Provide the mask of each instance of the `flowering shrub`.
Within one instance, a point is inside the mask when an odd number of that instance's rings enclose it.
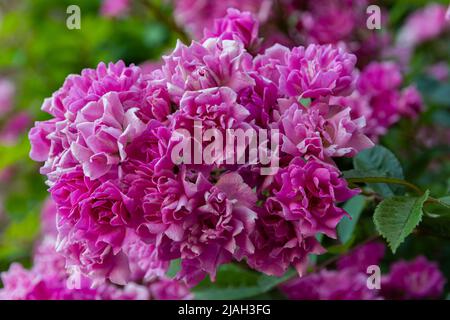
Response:
[[[290,160],[276,175],[258,183],[223,165],[189,167],[188,163],[176,166],[169,152],[175,143],[171,137],[178,128],[193,130],[196,120],[206,129],[236,129],[248,126],[259,127],[249,109],[239,103],[241,92],[255,91],[256,82],[250,75],[262,77],[244,46],[256,41],[257,33],[252,31],[250,40],[245,38],[246,29],[219,27],[210,37],[187,46],[179,42],[173,53],[165,56],[162,67],[147,75],[134,65],[127,67],[121,62],[84,70],[81,75],[67,78],[62,88],[43,104],[43,110],[51,114],[54,118],[37,124],[30,132],[32,159],[46,162],[41,172],[47,175],[50,192],[57,206],[57,248],[66,258],[68,264],[77,267],[94,281],[106,279],[123,286],[129,281],[132,258],[126,248],[141,240],[155,249],[154,260],[158,271],[175,259],[181,259],[181,270],[176,277],[194,285],[208,273],[214,280],[219,265],[248,258],[249,265],[259,271],[280,276],[292,265],[302,274],[310,251],[319,253],[320,244],[313,238],[320,232],[336,238],[335,227],[346,213],[336,204],[350,199],[358,191],[349,189],[331,157],[350,156],[373,145],[362,132],[363,125],[356,124],[348,111],[339,112],[329,105],[329,99],[347,94],[352,90],[355,56],[329,46],[313,45],[291,49],[276,46],[271,50],[280,50],[281,60],[273,66],[279,73],[268,79],[275,89],[271,107],[282,123],[285,134],[283,149],[295,149],[281,157]],[[262,241],[266,224],[258,216],[268,219],[267,215],[277,217],[293,231],[296,244],[290,247],[290,253],[279,261],[278,247],[292,238]],[[236,19],[251,19],[251,14],[231,10],[221,24],[233,24]],[[290,127],[297,127],[310,122],[309,132],[304,135],[289,137]],[[270,193],[262,209],[257,209],[258,193]],[[297,102],[303,98],[315,99],[308,109]],[[263,130],[279,124],[269,116]],[[260,259],[265,252],[275,259],[261,264]],[[245,169],[257,175],[260,168],[256,165],[249,165]],[[154,103],[155,90],[164,103]],[[298,117],[290,117],[290,113],[302,112]]]
[[[445,91],[445,64],[438,61],[423,70],[432,78],[414,82],[414,56],[421,48],[449,30],[444,7],[433,4],[412,14],[397,34],[388,31],[389,8],[379,11],[382,33],[367,28],[367,1],[307,1],[302,5],[294,1],[164,1],[160,8],[151,1],[103,1],[99,10],[105,23],[124,23],[142,9],[150,10],[160,23],[178,39],[174,45],[155,55],[157,61],[111,59],[66,77],[62,85],[40,107],[47,115],[39,117],[27,135],[31,146],[29,156],[41,165],[50,196],[43,206],[31,269],[15,262],[2,275],[1,299],[139,299],[243,298],[280,291],[289,299],[409,299],[442,298],[446,281],[437,264],[422,256],[411,262],[398,261],[392,256],[385,258],[385,244],[366,240],[381,236],[386,239],[392,252],[405,256],[403,242],[421,241],[420,234],[447,236],[449,203],[445,187],[430,184],[430,177],[414,171],[424,160],[417,155],[431,125],[424,120],[439,117],[437,105],[448,103],[437,90]],[[0,139],[13,145],[28,124],[29,114],[20,111],[1,124]],[[9,116],[15,89],[8,79],[0,80],[0,112]],[[368,269],[388,262],[390,272],[382,274],[376,289],[368,285]],[[441,157],[432,155],[428,161],[439,171],[448,167],[448,153]],[[220,290],[236,285],[221,282],[232,272],[243,282],[235,291]],[[447,140],[438,138],[426,144],[435,150]],[[428,81],[437,88],[433,95],[423,94]],[[421,28],[424,19],[432,18],[432,26]],[[247,288],[252,294],[239,296],[239,288]],[[174,17],[164,11],[172,4]],[[157,37],[147,30],[146,40]]]

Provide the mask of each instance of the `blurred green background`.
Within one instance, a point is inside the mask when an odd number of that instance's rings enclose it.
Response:
[[[72,73],[79,73],[82,69],[95,67],[101,61],[116,61],[122,58],[127,64],[132,63],[138,64],[158,58],[175,43],[177,35],[167,27],[167,21],[155,18],[163,16],[171,19],[170,8],[160,2],[156,8],[160,11],[155,12],[144,6],[136,8],[134,14],[121,19],[111,19],[100,15],[101,1],[85,0],[78,1],[66,0],[41,0],[19,1],[0,0],[0,78],[5,78],[13,82],[15,86],[14,109],[11,114],[3,115],[0,120],[0,128],[6,125],[12,114],[25,110],[33,121],[45,119],[46,114],[39,110],[44,98],[49,96],[60,87],[67,76]],[[6,270],[11,262],[18,261],[28,264],[28,258],[32,250],[33,241],[39,230],[39,215],[43,201],[47,195],[44,179],[39,173],[39,165],[28,158],[29,146],[25,131],[14,145],[0,143],[0,170],[4,172],[5,178],[0,179],[0,270]],[[67,6],[77,4],[81,10],[81,29],[69,30],[66,25]]]

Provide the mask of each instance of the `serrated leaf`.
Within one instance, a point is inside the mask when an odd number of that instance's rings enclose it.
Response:
[[[428,189],[422,196],[418,197],[397,196],[386,199],[379,204],[375,210],[374,217],[374,222],[378,231],[387,241],[393,253],[396,251],[399,246],[420,222],[423,214],[423,206],[429,195]]]
[[[347,216],[343,218],[340,222],[337,227],[337,233],[340,240],[343,244],[347,243],[350,240],[357,223],[365,205],[365,196],[357,195],[349,200],[344,204],[343,209],[349,214],[351,218],[347,217]]]
[[[390,177],[403,179],[403,171],[400,163],[393,153],[387,149],[379,145],[372,148],[364,150],[357,155],[353,160],[355,169],[360,173],[364,173],[384,177]],[[368,184],[369,187],[384,197],[390,197],[402,190],[402,186],[383,184],[379,184]]]

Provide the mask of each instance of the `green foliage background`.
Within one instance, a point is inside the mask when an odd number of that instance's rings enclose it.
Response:
[[[120,19],[108,19],[100,15],[100,1],[84,0],[79,1],[65,0],[29,0],[9,1],[0,1],[0,47],[0,76],[10,78],[16,84],[15,111],[26,110],[31,114],[34,120],[43,120],[47,115],[40,111],[42,101],[61,86],[68,74],[80,72],[83,68],[92,68],[102,61],[109,62],[121,59],[128,63],[139,63],[160,58],[162,54],[175,44],[176,36],[163,22],[158,21],[153,13],[146,10],[136,10],[139,14]],[[16,261],[28,264],[34,240],[39,230],[39,215],[43,201],[47,195],[44,179],[39,173],[39,165],[28,158],[29,144],[25,134],[18,143],[12,146],[0,145],[0,170],[7,168],[13,171],[13,179],[5,183],[0,182],[0,197],[6,217],[0,218],[0,271],[7,269],[11,262]],[[66,8],[72,4],[77,4],[81,10],[81,30],[69,30],[66,26]],[[160,10],[170,18],[169,9],[160,5]],[[1,126],[8,119],[0,119]]]

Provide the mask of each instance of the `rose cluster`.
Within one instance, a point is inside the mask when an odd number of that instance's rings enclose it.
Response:
[[[96,69],[84,69],[80,75],[70,75],[62,87],[44,102],[42,109],[51,115],[51,119],[36,123],[29,135],[32,147],[31,158],[46,162],[40,171],[46,175],[50,193],[56,205],[56,250],[65,257],[67,266],[78,270],[97,284],[107,281],[121,285],[134,281],[137,273],[146,279],[163,276],[172,260],[180,260],[177,278],[193,286],[208,274],[213,280],[220,265],[234,261],[244,261],[252,268],[270,275],[281,275],[291,266],[303,273],[308,255],[324,252],[316,238],[319,232],[335,238],[337,224],[346,213],[339,205],[359,192],[349,188],[334,162],[336,157],[351,157],[374,144],[365,134],[365,117],[354,114],[349,106],[331,102],[352,93],[356,78],[354,55],[337,46],[313,44],[291,48],[275,45],[256,57],[248,51],[258,40],[257,21],[251,14],[229,9],[228,15],[207,32],[204,39],[187,45],[179,42],[173,52],[163,57],[162,66],[150,73],[143,73],[139,67],[122,63],[99,64]],[[179,131],[192,133],[200,122],[202,130],[265,130],[278,138],[279,152],[270,153],[268,143],[258,148],[279,160],[279,169],[266,176],[260,174],[265,167],[260,163],[231,164],[222,162],[188,164],[175,162],[171,154],[184,140],[191,139],[202,149],[203,143],[185,135],[180,141]],[[249,143],[245,152],[251,152]]]
[[[33,265],[31,269],[26,269],[19,263],[12,264],[9,270],[1,274],[1,279],[4,287],[0,291],[0,300],[141,300],[156,299],[160,300],[175,299],[191,299],[192,297],[187,287],[178,281],[163,277],[149,279],[144,276],[152,249],[147,247],[135,247],[129,251],[130,262],[133,267],[133,282],[129,282],[124,286],[118,286],[110,282],[104,282],[98,285],[91,279],[79,272],[77,268],[66,268],[66,259],[56,251],[55,247],[57,232],[55,224],[56,220],[56,207],[54,202],[49,199],[45,203],[42,212],[42,235],[34,251]]]

